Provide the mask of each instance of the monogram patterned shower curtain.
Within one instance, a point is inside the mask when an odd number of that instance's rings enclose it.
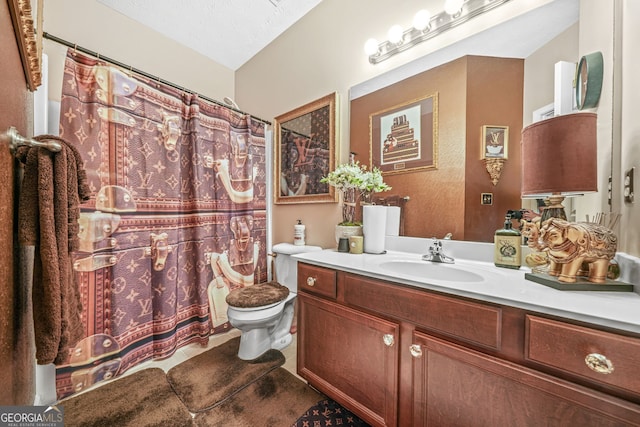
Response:
[[[234,289],[266,281],[266,185],[264,124],[247,116],[158,82],[140,77],[69,50],[65,63],[60,124],[60,136],[77,147],[83,155],[92,192],[91,200],[82,206],[80,225],[81,248],[74,256],[74,270],[81,290],[86,337],[71,350],[68,361],[57,367],[58,398],[86,389],[94,383],[116,376],[142,361],[170,356],[180,346],[194,342],[206,344],[210,334],[228,330],[225,296]]]

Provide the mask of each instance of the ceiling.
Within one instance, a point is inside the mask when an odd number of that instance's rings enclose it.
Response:
[[[243,65],[323,0],[96,0],[100,3],[146,26],[234,71]],[[554,0],[526,15],[502,24],[497,35],[498,27],[463,42],[483,47],[481,51],[476,52],[476,48],[468,47],[470,53],[490,55],[494,54],[485,50],[498,43],[501,47],[495,49],[504,56],[525,57],[578,19],[579,0]],[[423,0],[430,5],[439,4],[444,0]]]
[[[167,37],[190,48],[220,64],[235,71],[317,5],[322,0],[98,0],[98,2],[150,28],[163,34]]]

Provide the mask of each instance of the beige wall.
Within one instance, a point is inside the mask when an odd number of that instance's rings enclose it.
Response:
[[[550,42],[530,55],[525,59],[524,82],[524,89],[523,126],[531,125],[533,111],[554,102],[554,64],[560,61],[575,62],[578,54],[578,47],[579,25],[576,23]]]
[[[233,71],[175,42],[123,15],[93,0],[49,0],[44,2],[44,31],[50,34],[180,86],[184,87],[213,99],[222,99],[226,96],[234,97],[235,75]],[[44,51],[49,57],[50,80],[49,85],[49,99],[59,100],[61,95],[63,66],[67,48],[60,44],[44,39]]]

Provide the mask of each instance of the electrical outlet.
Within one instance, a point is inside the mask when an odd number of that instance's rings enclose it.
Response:
[[[492,205],[493,203],[493,194],[491,193],[481,193],[481,205]]]
[[[634,203],[634,171],[635,167],[633,167],[625,172],[623,192],[624,196],[624,201],[627,203]]]

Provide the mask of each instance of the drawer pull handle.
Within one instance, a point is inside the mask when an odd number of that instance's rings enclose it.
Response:
[[[313,286],[314,286],[316,282],[316,278],[312,277],[308,277],[306,283],[307,281],[307,285],[312,287]]]
[[[420,358],[422,355],[422,351],[421,346],[416,344],[412,344],[409,349],[410,351],[411,356],[412,356],[415,358]]]
[[[394,342],[395,342],[394,337],[392,334],[384,334],[383,337],[383,341],[385,345],[389,347],[393,346]]]
[[[605,374],[609,374],[614,371],[614,367],[612,362],[605,356],[601,354],[595,353],[589,353],[585,358],[585,362],[588,367],[592,370],[597,373]]]

